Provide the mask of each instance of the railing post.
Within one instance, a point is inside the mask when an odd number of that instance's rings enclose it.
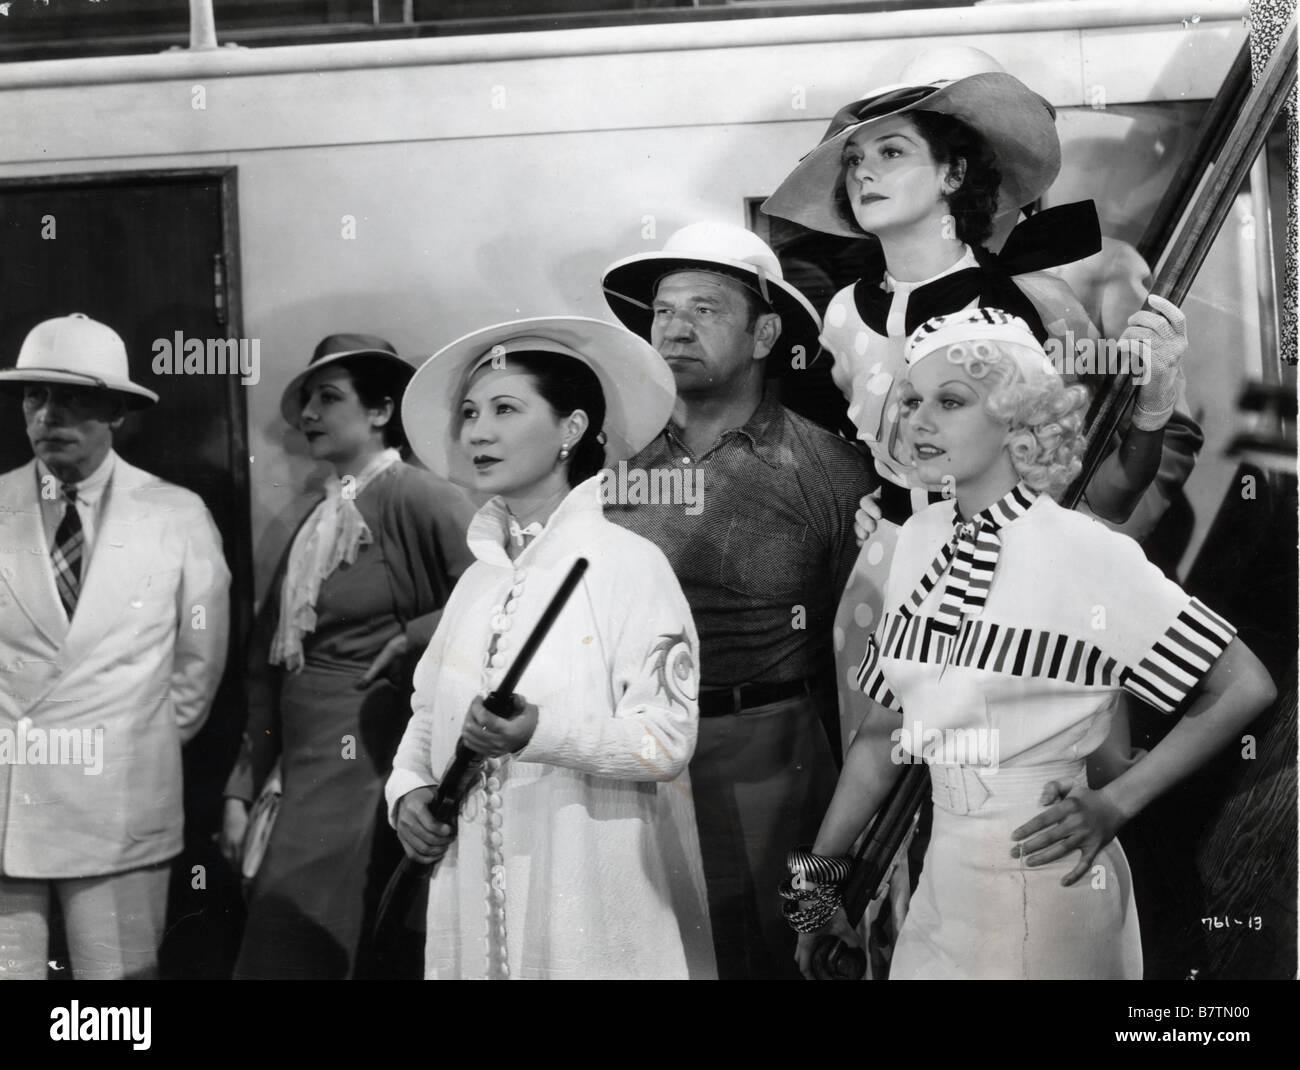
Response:
[[[218,48],[212,0],[190,0],[190,50],[195,51],[210,50]]]

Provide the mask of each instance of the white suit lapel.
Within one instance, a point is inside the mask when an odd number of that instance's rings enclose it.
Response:
[[[57,593],[40,510],[36,466],[34,460],[0,478],[0,590],[7,588],[16,603],[46,640],[56,647],[63,645],[69,626]]]

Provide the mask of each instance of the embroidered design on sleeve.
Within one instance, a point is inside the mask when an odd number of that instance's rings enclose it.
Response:
[[[1124,674],[1123,686],[1142,700],[1167,713],[1173,712],[1199,683],[1236,635],[1235,627],[1194,597],[1136,667]]]
[[[698,678],[694,660],[687,634],[683,631],[675,634],[661,634],[658,641],[652,648],[649,655],[657,678],[657,690],[665,695],[669,701],[678,704],[684,709],[689,709],[689,703],[698,698]]]

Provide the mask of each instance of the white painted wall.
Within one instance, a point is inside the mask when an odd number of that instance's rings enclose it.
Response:
[[[618,257],[656,246],[678,225],[708,217],[744,222],[743,199],[767,194],[819,137],[831,112],[872,86],[894,80],[902,66],[924,48],[957,42],[984,48],[1061,108],[1067,169],[1054,197],[1097,196],[1115,233],[1132,238],[1162,188],[1174,143],[1187,134],[1181,109],[1145,109],[1136,121],[1125,103],[1212,97],[1243,38],[1244,2],[1202,2],[1200,23],[1183,26],[1168,0],[1141,7],[1150,25],[1069,29],[1060,23],[1116,20],[1132,4],[1039,4],[871,16],[828,16],[624,30],[610,30],[16,65],[0,68],[0,177],[232,164],[238,166],[245,332],[262,340],[263,376],[249,398],[253,528],[259,596],[284,541],[284,518],[312,469],[278,415],[279,393],[322,335],[347,329],[385,334],[410,358],[420,358],[465,331],[511,316],[565,312],[606,316],[597,285],[602,267]],[[1249,316],[1241,316],[1241,292],[1202,302],[1227,313],[1194,318],[1203,361],[1251,344]],[[1222,478],[1196,488],[1198,512],[1206,522],[1222,491]],[[1207,419],[1228,420],[1231,400],[1215,387]],[[356,240],[340,237],[345,214],[357,219]],[[1039,17],[1058,27],[1009,33]],[[1088,109],[1097,85],[1105,90],[1106,110]],[[646,217],[654,217],[654,241],[642,238]],[[203,110],[192,107],[196,85],[206,96]],[[1240,279],[1231,258],[1220,275]]]

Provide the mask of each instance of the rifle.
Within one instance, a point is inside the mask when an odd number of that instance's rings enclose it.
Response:
[[[1291,19],[1261,76],[1235,118],[1212,172],[1169,252],[1150,292],[1182,304],[1229,212],[1233,198],[1296,83],[1297,59],[1296,18]],[[850,926],[857,927],[870,904],[882,894],[894,862],[905,845],[929,786],[929,773],[925,765],[909,765],[887,796],[855,856],[854,865],[844,889],[844,906]],[[1061,504],[1074,509],[1107,453],[1109,442],[1133,399],[1137,387],[1129,375],[1115,375],[1094,408],[1080,474],[1064,493]],[[824,934],[814,943],[811,966],[818,980],[860,979],[865,975],[866,955],[862,950],[850,947],[833,935]],[[1185,198],[1188,182],[1183,180],[1165,199]],[[1230,97],[1238,93],[1238,76],[1219,95]],[[1218,103],[1211,108],[1216,117],[1228,109]],[[1243,64],[1239,56],[1234,72]]]
[[[508,719],[515,717],[514,688],[588,567],[588,559],[580,557],[576,560],[502,679],[500,685],[483,699],[484,706],[495,715]],[[435,822],[452,826],[455,836],[458,815],[464,800],[472,789],[487,758],[471,749],[459,738],[454,753],[445,770],[428,808]],[[396,922],[407,917],[422,883],[433,876],[439,863],[423,864],[406,857],[397,866],[385,889],[378,909],[374,930],[374,939],[377,946],[384,946]]]

